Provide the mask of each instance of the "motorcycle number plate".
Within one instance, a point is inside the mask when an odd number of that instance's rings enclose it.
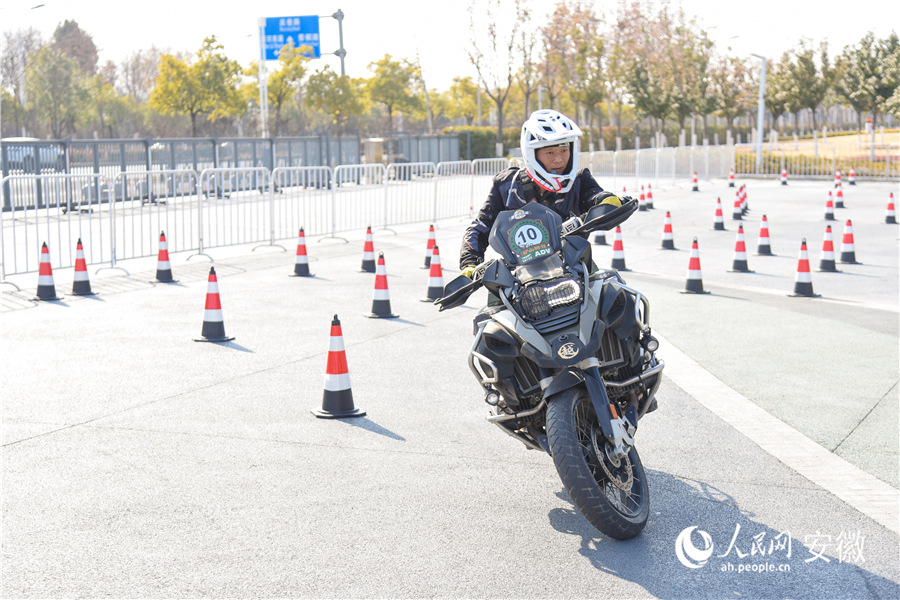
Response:
[[[552,250],[549,233],[540,221],[525,219],[516,224],[509,232],[508,244],[520,264],[526,264],[533,261],[551,254]]]

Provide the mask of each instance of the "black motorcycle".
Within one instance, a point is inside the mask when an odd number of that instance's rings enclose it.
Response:
[[[614,539],[628,539],[641,533],[649,516],[649,492],[645,473],[633,440],[641,417],[656,408],[655,394],[661,381],[664,362],[655,356],[659,343],[650,333],[648,299],[627,285],[615,270],[596,270],[591,257],[591,246],[584,236],[594,230],[610,230],[630,217],[639,205],[628,197],[622,205],[603,215],[607,207],[593,207],[583,220],[573,217],[564,223],[558,214],[537,203],[499,213],[489,236],[490,247],[501,257],[481,264],[472,279],[460,275],[446,285],[436,304],[443,310],[462,305],[474,291],[485,286],[494,300],[475,317],[475,338],[469,357],[469,367],[484,388],[486,402],[493,408],[486,419],[530,448],[550,453],[562,482],[579,511],[595,528]]]

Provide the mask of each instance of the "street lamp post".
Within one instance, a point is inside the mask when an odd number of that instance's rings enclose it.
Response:
[[[761,65],[759,91],[757,123],[757,143],[756,166],[757,173],[761,172],[762,160],[763,132],[764,126],[765,104],[766,71],[767,59],[763,56],[755,54],[750,55],[761,59]]]

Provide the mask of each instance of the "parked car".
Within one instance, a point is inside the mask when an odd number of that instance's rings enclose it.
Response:
[[[36,138],[20,137],[12,137],[0,139],[0,160],[3,160],[3,169],[11,172],[20,171],[27,173],[34,173],[48,170],[55,171],[65,171],[65,153],[58,143],[42,141]],[[37,156],[40,161],[35,161]]]

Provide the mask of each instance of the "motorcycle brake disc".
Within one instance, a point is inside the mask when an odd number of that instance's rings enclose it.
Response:
[[[610,445],[604,440],[603,449],[599,448],[598,441],[602,435],[597,424],[592,424],[591,431],[591,438],[594,452],[600,465],[610,482],[618,488],[627,492],[631,490],[633,483],[633,472],[631,463],[627,454],[623,459],[612,459],[609,454]],[[613,469],[621,474],[618,477],[612,473]]]

